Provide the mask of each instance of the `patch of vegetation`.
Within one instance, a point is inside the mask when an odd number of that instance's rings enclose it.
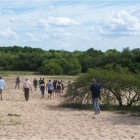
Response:
[[[89,89],[91,85],[91,81],[94,77],[101,86],[101,100],[99,101],[101,105],[101,110],[114,111],[119,111],[116,113],[121,113],[123,114],[129,112],[133,113],[133,112],[137,113],[136,112],[140,114],[140,74],[129,73],[131,72],[126,68],[121,67],[123,66],[117,66],[113,68],[115,69],[113,70],[102,69],[100,68],[88,69],[87,73],[78,76],[76,80],[72,82],[71,87],[72,88],[67,91],[67,93],[63,95],[63,99],[62,102],[63,106],[80,109],[91,109],[92,105],[88,105],[93,103],[91,101],[91,96],[88,95]]]
[[[134,113],[130,116],[140,117],[140,114],[134,114]]]
[[[0,120],[0,124],[4,121]]]
[[[116,111],[113,113],[118,114],[127,114],[129,112],[123,111]]]
[[[21,125],[23,123],[16,121],[12,121],[14,122],[4,123],[1,125]]]
[[[62,75],[58,76],[50,76],[50,75],[46,77],[47,79],[58,80],[68,80],[73,81],[78,77],[76,76],[66,76]],[[45,77],[44,76],[44,78],[45,78]]]
[[[10,122],[6,122],[6,123],[2,120],[0,120],[0,125],[5,125],[3,126],[8,125],[21,125],[22,123],[18,121],[10,120]]]
[[[14,116],[19,117],[21,115],[15,114],[8,113],[7,116]]]
[[[0,71],[0,75],[3,76],[15,75],[19,76],[20,75],[33,75],[37,73],[30,71]]]
[[[74,109],[83,110],[92,110],[93,108],[92,104],[84,104],[72,103],[68,103],[66,104],[61,104],[60,107],[70,108]]]
[[[103,104],[105,105],[100,105],[101,111],[109,111],[113,112],[117,114],[121,114],[132,113],[139,113],[140,115],[140,106],[135,106],[131,107],[127,106],[120,106],[108,104]],[[61,104],[60,106],[62,107],[75,109],[84,110],[93,110],[93,105],[91,104],[84,104],[72,103],[68,103],[66,104]]]
[[[102,111],[103,110],[107,111],[108,110],[109,111],[116,112],[114,111],[122,113],[124,112],[127,113],[125,112],[132,113],[140,113],[140,106],[126,106],[128,105],[123,106],[111,105],[100,105]]]

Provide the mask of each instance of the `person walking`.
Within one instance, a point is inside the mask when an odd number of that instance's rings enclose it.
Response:
[[[34,90],[36,91],[37,86],[38,84],[38,82],[35,77],[33,81]]]
[[[15,88],[16,89],[17,85],[19,90],[20,86],[20,79],[21,78],[17,77],[15,83],[16,83]]]
[[[42,79],[42,78],[39,79],[39,84],[40,90],[41,92],[41,86],[40,86]]]
[[[63,95],[64,89],[64,85],[62,79],[61,82],[60,81],[62,88],[62,90],[61,91]]]
[[[92,94],[92,100],[94,111],[96,115],[99,114],[100,114],[100,109],[98,101],[101,96],[100,89],[101,89],[99,84],[95,82],[97,81],[94,79],[92,79],[92,83],[90,87],[90,92],[88,93]]]
[[[1,76],[0,78],[0,100],[2,100],[2,93],[5,87],[5,82],[2,78]]]
[[[71,81],[68,81],[67,92],[71,92],[72,88],[72,86]]]
[[[44,91],[46,88],[46,83],[47,83],[45,79],[43,77],[44,85]]]
[[[56,88],[57,90],[57,98],[60,97],[61,99],[62,87],[62,86],[60,82],[58,81]]]
[[[57,80],[54,80],[53,83],[53,95],[56,96],[57,96],[57,91],[56,87],[57,83]]]
[[[26,78],[24,82],[23,83],[23,88],[25,99],[27,102],[29,99],[29,90],[31,89],[32,92],[32,87],[30,81]]]
[[[53,88],[53,84],[50,79],[49,81],[46,85],[46,90],[48,90],[48,98],[52,99],[51,98]]]
[[[42,94],[42,98],[44,98],[44,93],[45,87],[44,80],[41,80],[39,86],[40,86],[41,94]]]

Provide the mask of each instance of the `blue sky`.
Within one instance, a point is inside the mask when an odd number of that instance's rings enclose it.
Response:
[[[85,51],[91,48],[105,52],[110,49],[115,49],[119,51],[123,51],[123,48],[129,47],[131,50],[135,48],[140,48],[140,0],[131,1],[133,0],[68,0],[18,0],[0,0],[0,46],[11,46],[16,45],[24,47],[25,46],[29,46],[35,48],[41,48],[44,50],[51,50],[49,49],[70,51],[72,52],[76,50]]]

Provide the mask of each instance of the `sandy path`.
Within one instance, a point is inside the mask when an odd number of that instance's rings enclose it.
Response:
[[[62,108],[58,107],[60,100],[55,97],[51,100],[47,99],[47,94],[45,91],[45,98],[41,98],[41,95],[38,87],[37,91],[30,93],[30,98],[28,102],[25,102],[22,89],[14,89],[14,84],[15,77],[6,77],[5,80],[7,84],[6,88],[3,94],[3,101],[0,101],[0,139],[11,139],[15,140],[24,139],[54,139],[52,140],[59,139],[70,139],[68,140],[77,139],[82,139],[91,140],[89,139],[98,140],[132,140],[130,139],[136,140],[140,140],[140,117],[134,117],[129,114],[116,114],[109,112],[105,111],[98,115],[93,115],[93,111],[77,110],[70,109],[66,108]],[[9,116],[8,114],[21,115],[19,116]],[[30,77],[31,81],[32,81],[34,77]]]

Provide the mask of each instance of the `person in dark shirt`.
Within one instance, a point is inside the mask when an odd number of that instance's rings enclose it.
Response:
[[[62,91],[61,89],[62,93],[63,95],[64,89],[64,85],[62,79],[61,81]]]
[[[53,95],[56,96],[57,96],[57,80],[54,80],[53,83]]]
[[[101,89],[99,84],[97,84],[95,79],[92,79],[92,85],[90,87],[90,94],[92,94],[92,100],[93,106],[95,113],[95,114],[99,114],[100,113],[100,109],[98,101],[101,95],[100,94],[100,89]]]
[[[44,80],[41,80],[40,84],[40,88],[42,96],[42,98],[44,98],[44,94],[45,86]]]
[[[62,87],[62,86],[60,82],[58,81],[56,88],[57,90],[57,98],[60,97],[61,99]]]
[[[20,87],[20,79],[21,78],[17,77],[15,83],[16,83],[15,88],[16,89],[18,85],[18,90]]]
[[[42,78],[40,78],[39,81],[39,87],[42,87],[40,86],[42,79]],[[41,88],[40,89],[41,91]]]
[[[37,82],[36,78],[34,78],[33,83],[35,91],[36,91],[37,86],[38,84],[38,80]]]

